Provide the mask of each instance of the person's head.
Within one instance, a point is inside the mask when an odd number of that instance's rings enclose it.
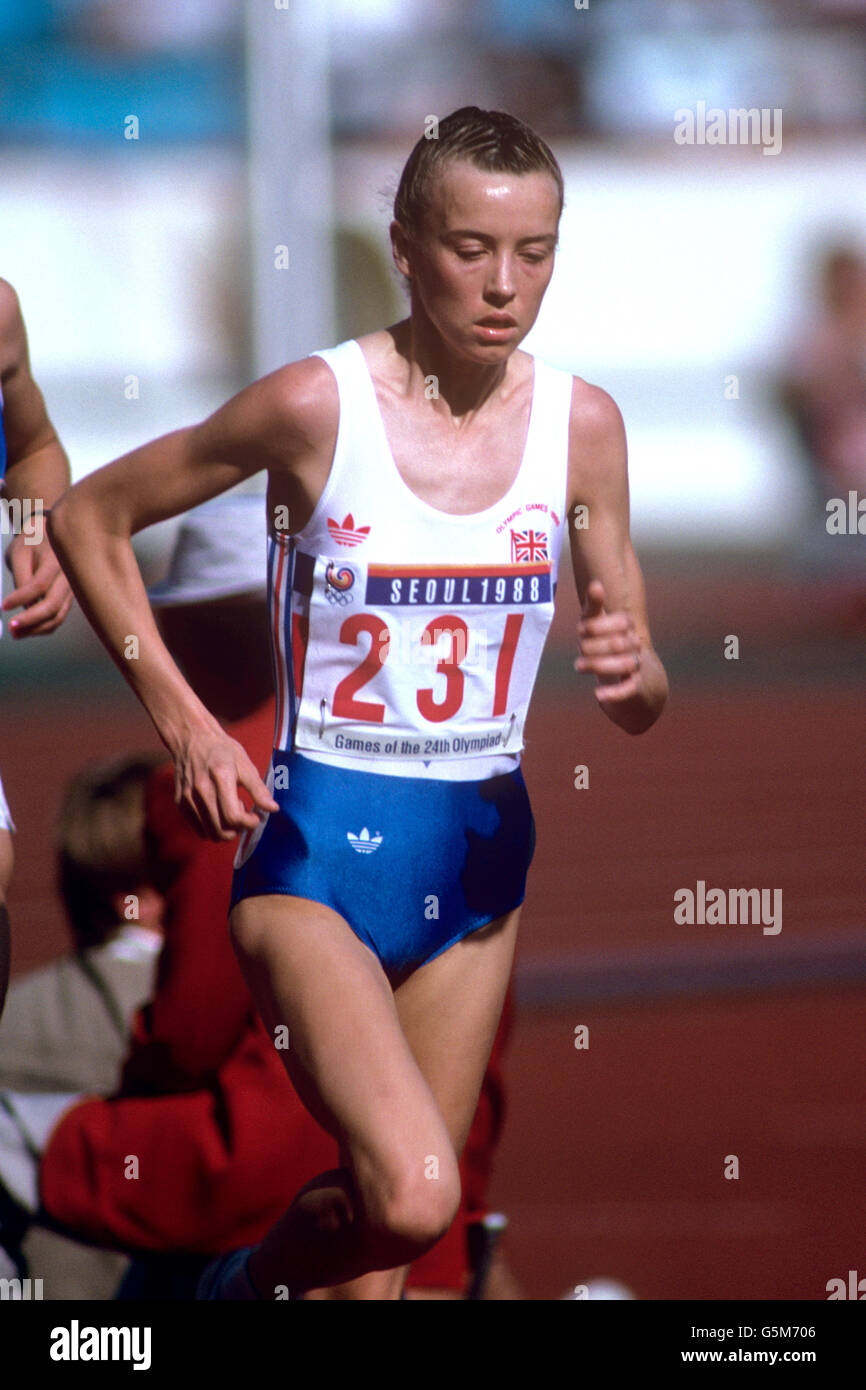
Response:
[[[410,286],[413,315],[424,315],[451,348],[480,362],[497,362],[512,352],[532,327],[551,276],[564,195],[562,173],[549,147],[526,124],[509,114],[465,107],[440,120],[436,130],[418,140],[403,170],[396,195],[391,233],[395,264]],[[483,322],[492,316],[509,317],[513,324],[495,332]]]
[[[85,768],[68,785],[60,808],[57,831],[57,862],[59,887],[78,951],[105,943],[121,925],[131,921],[156,931],[161,926],[164,898],[148,849],[145,825],[145,786],[155,768],[167,760],[163,752],[131,755]]]

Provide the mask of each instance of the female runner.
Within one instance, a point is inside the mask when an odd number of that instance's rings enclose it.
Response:
[[[508,984],[535,828],[520,768],[523,725],[553,605],[559,550],[566,531],[582,610],[579,669],[597,676],[596,695],[606,715],[631,734],[653,725],[667,697],[667,681],[648,632],[642,578],[629,538],[626,445],[620,412],[607,394],[518,350],[534,322],[551,277],[563,198],[562,174],[548,146],[515,117],[467,107],[440,121],[437,139],[419,139],[401,176],[391,228],[394,261],[409,287],[412,308],[406,321],[283,367],[244,390],[202,424],[159,438],[84,479],[52,510],[51,538],[87,616],[145,707],[175,762],[177,796],[207,837],[230,840],[240,832],[229,929],[246,978],[302,1101],[340,1144],[341,1166],[310,1183],[257,1248],[231,1253],[207,1269],[198,1296],[212,1298],[298,1298],[315,1289],[350,1298],[400,1299],[407,1265],[443,1235],[459,1206],[458,1166]],[[264,468],[269,472],[269,586],[277,694],[275,747],[266,782],[185,683],[158,636],[129,540],[136,531],[203,502]]]

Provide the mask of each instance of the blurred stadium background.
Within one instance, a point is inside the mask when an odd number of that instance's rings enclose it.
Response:
[[[402,316],[404,301],[387,253],[388,195],[426,118],[468,103],[509,110],[531,122],[553,145],[567,177],[557,273],[527,347],[611,391],[629,429],[633,535],[646,574],[653,634],[672,681],[671,705],[657,729],[634,741],[607,724],[572,665],[577,604],[566,578],[529,725],[525,766],[539,828],[519,961],[520,1012],[511,1050],[509,1114],[492,1194],[511,1220],[507,1252],[529,1298],[554,1298],[594,1277],[618,1278],[643,1299],[825,1298],[826,1281],[862,1264],[866,1144],[862,1018],[864,996],[863,722],[865,538],[826,535],[824,478],[779,397],[787,362],[819,310],[821,258],[836,244],[866,251],[866,3],[862,0],[590,0],[586,10],[562,0],[268,0],[28,0],[0,0],[0,273],[18,289],[29,331],[33,367],[77,477],[143,441],[201,417],[265,369]],[[19,830],[12,900],[15,972],[66,948],[50,867],[52,820],[63,782],[85,759],[155,742],[148,722],[76,612],[49,642],[0,643],[0,767]],[[675,925],[672,894],[700,879],[719,886],[783,888],[784,929]],[[676,144],[674,112],[696,106],[781,109],[783,146]],[[164,571],[173,522],[138,538],[146,578]],[[589,766],[590,790],[573,788],[576,765]],[[723,1178],[729,1154],[740,1156],[740,1179]],[[589,1049],[574,1048],[577,1025],[589,1025]],[[739,637],[739,659],[724,658],[727,636]],[[273,267],[278,245],[288,247],[288,269]]]

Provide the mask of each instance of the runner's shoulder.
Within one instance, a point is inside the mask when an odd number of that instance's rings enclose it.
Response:
[[[339,415],[339,396],[333,374],[321,357],[307,357],[283,366],[252,383],[201,426],[201,442],[207,450],[214,435],[255,451],[265,461],[285,461],[286,457],[314,454],[334,443]]]
[[[613,398],[606,390],[575,375],[573,381],[570,421],[570,431],[574,442],[582,438],[587,444],[615,438],[624,433],[624,425],[620,410]]]
[[[569,428],[569,506],[598,494],[599,487],[606,491],[611,486],[618,490],[627,485],[627,453],[625,427],[619,408],[607,390],[574,376]]]
[[[301,442],[313,447],[319,444],[323,436],[329,436],[336,430],[339,414],[339,394],[334,373],[321,356],[309,356],[282,367],[265,379],[270,382],[271,404],[275,413]]]

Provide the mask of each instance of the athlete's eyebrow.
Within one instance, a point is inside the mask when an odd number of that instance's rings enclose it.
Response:
[[[476,230],[468,228],[446,230],[443,234],[446,238],[466,237],[477,240],[489,245],[495,244],[496,238]],[[555,244],[557,239],[555,235],[550,233],[539,233],[523,237],[518,240],[517,245],[523,245],[528,243],[547,242]]]

